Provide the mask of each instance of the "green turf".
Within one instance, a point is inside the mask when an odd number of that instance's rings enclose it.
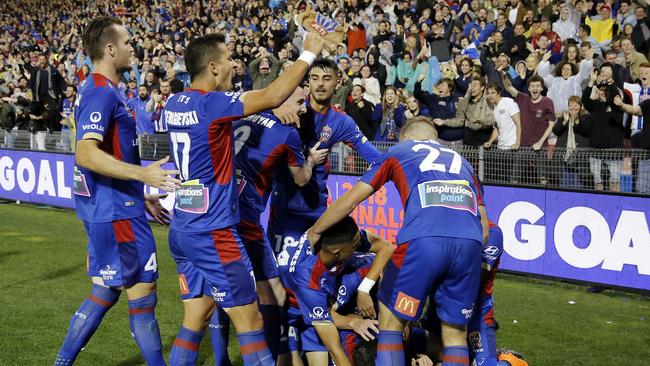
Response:
[[[2,292],[0,299],[0,365],[52,365],[66,332],[70,317],[87,294],[90,286],[85,274],[85,237],[82,226],[71,211],[6,204],[0,204],[0,285]],[[585,293],[584,287],[548,281],[531,280],[500,274],[495,284],[496,312],[501,328],[497,333],[499,347],[509,347],[525,354],[532,365],[650,365],[650,300],[641,296],[609,291],[597,295]],[[137,365],[143,363],[129,330],[126,301],[120,301],[107,315],[102,325],[78,359],[78,365]],[[168,252],[165,228],[154,224],[153,229],[158,244],[160,277],[157,313],[166,356],[180,323],[182,312],[174,266]],[[213,365],[208,337],[204,340],[199,365]],[[237,364],[241,364],[234,338],[229,352]]]

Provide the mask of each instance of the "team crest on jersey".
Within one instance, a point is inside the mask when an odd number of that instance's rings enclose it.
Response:
[[[73,176],[74,187],[73,185],[74,194],[81,196],[90,197],[90,193],[87,184],[85,175],[78,170],[77,165],[74,168],[74,178]]]
[[[244,189],[247,184],[247,182],[244,176],[241,171],[242,170],[236,170],[236,180],[238,196],[240,196]]]
[[[475,195],[469,184],[466,180],[436,180],[424,182],[417,185],[420,198],[421,206],[423,208],[434,206],[446,207],[452,209],[468,211],[475,215],[477,214],[477,203]]]
[[[483,351],[483,347],[481,339],[481,336],[479,331],[474,331],[469,334],[468,338],[469,340],[470,346],[473,352],[478,353],[476,352],[481,352]]]
[[[325,143],[329,141],[332,136],[332,131],[331,127],[325,125],[321,131],[320,136],[320,141],[321,143]]]
[[[180,188],[176,192],[176,208],[181,211],[191,213],[206,213],[209,205],[209,191],[203,184],[199,184],[197,179],[183,183]]]

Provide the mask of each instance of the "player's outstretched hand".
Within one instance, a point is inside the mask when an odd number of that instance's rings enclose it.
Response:
[[[146,210],[153,218],[157,222],[163,225],[169,225],[171,219],[169,211],[163,207],[159,199],[164,198],[168,195],[153,194],[155,195],[145,195],[145,206]]]
[[[293,108],[288,106],[284,103],[273,110],[273,114],[279,119],[282,124],[287,125],[292,124],[299,128],[300,126],[300,116],[298,111]]]
[[[329,149],[319,149],[320,143],[320,141],[319,141],[310,149],[308,158],[312,163],[315,166],[322,164],[325,160],[326,159],[329,152]]]
[[[376,314],[373,301],[371,297],[368,293],[361,291],[357,291],[357,305],[360,312],[362,316],[373,319],[376,319]]]
[[[370,341],[375,339],[375,334],[379,333],[378,327],[379,323],[378,320],[364,319],[359,318],[352,320],[349,324],[352,330],[359,335],[366,341]]]
[[[311,52],[317,56],[319,56],[325,45],[325,40],[320,34],[312,32],[308,32],[305,36],[303,43],[303,50]]]
[[[142,177],[141,181],[150,186],[164,190],[168,192],[172,192],[180,186],[181,180],[172,177],[180,173],[178,170],[165,170],[160,167],[169,161],[169,156],[166,157],[151,164],[142,170]]]

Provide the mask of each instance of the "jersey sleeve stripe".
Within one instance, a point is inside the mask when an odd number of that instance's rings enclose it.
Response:
[[[82,137],[82,139],[92,139],[97,140],[101,142],[103,141],[103,137],[101,134],[94,132],[86,132]]]
[[[316,262],[313,268],[312,269],[310,277],[309,286],[312,289],[316,290],[320,290],[321,288],[320,278],[321,278],[323,274],[326,270],[324,263],[320,260],[320,256]]]
[[[481,192],[481,186],[476,178],[476,177],[473,173],[472,177],[477,193],[477,199],[478,205],[484,205],[483,196]]]
[[[214,177],[217,184],[224,185],[228,184],[232,178],[234,171],[233,159],[232,126],[231,122],[240,118],[240,116],[230,116],[216,119],[211,122],[208,131],[208,141],[210,149],[211,160],[214,172]]]

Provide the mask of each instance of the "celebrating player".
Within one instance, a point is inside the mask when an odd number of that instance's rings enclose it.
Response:
[[[66,338],[54,365],[70,365],[98,327],[104,315],[118,300],[122,289],[127,292],[131,331],[148,365],[164,365],[158,325],[155,315],[156,298],[155,282],[158,277],[154,238],[145,216],[145,209],[159,222],[164,223],[169,219],[156,196],[144,196],[143,183],[169,191],[173,190],[180,181],[169,177],[178,171],[166,171],[160,168],[167,158],[142,168],[138,154],[135,122],[126,109],[124,98],[117,86],[121,73],[130,69],[129,55],[132,49],[128,32],[118,18],[100,17],[91,21],[86,28],[83,37],[83,44],[94,65],[94,72],[81,85],[74,109],[74,118],[77,124],[76,166],[74,172],[74,190],[77,215],[83,220],[88,239],[88,273],[93,283],[91,293],[72,318]]]
[[[487,236],[487,223],[479,187],[470,164],[454,151],[443,147],[434,140],[437,136],[434,127],[428,118],[412,118],[403,128],[399,143],[384,154],[350,191],[334,202],[309,232],[309,241],[317,241],[322,233],[351,212],[361,202],[367,198],[389,180],[393,181],[401,197],[405,212],[404,225],[397,237],[398,246],[387,267],[379,290],[380,310],[380,329],[376,365],[403,365],[405,361],[402,343],[402,333],[405,322],[420,318],[427,297],[431,296],[436,305],[437,313],[442,322],[443,354],[443,365],[467,365],[469,361],[466,334],[467,325],[471,316],[480,280],[480,263],[482,243]]]
[[[275,358],[280,354],[287,354],[286,339],[281,343],[281,307],[285,301],[285,293],[278,277],[277,265],[273,251],[265,235],[260,216],[266,207],[275,173],[280,165],[287,166],[298,186],[304,186],[311,179],[313,166],[323,163],[328,151],[324,149],[318,149],[318,144],[313,147],[305,160],[303,153],[303,145],[296,129],[292,126],[282,125],[272,110],[252,115],[233,123],[233,127],[235,139],[236,169],[239,192],[240,221],[237,229],[244,243],[255,274],[257,292],[267,340],[271,352]],[[227,357],[228,318],[220,311],[215,311],[210,322],[211,339],[216,355]],[[298,87],[280,108],[301,114],[305,112],[305,99],[303,87]],[[278,351],[280,344],[285,347]]]
[[[277,257],[282,282],[289,293],[294,295],[298,306],[289,307],[290,325],[299,328],[312,325],[316,332],[308,333],[302,337],[302,349],[308,352],[309,364],[327,365],[327,353],[317,351],[329,351],[335,364],[341,366],[352,365],[342,346],[335,320],[329,310],[329,299],[335,297],[338,289],[337,282],[341,275],[346,261],[351,258],[355,251],[377,253],[366,276],[370,276],[375,271],[384,267],[393,251],[392,244],[372,234],[359,230],[354,220],[350,216],[345,216],[323,233],[319,241],[308,241],[305,233],[296,244],[286,246],[284,251]],[[370,320],[359,326],[366,329],[358,331],[364,335],[373,324]],[[363,283],[358,288],[362,288],[367,284]]]
[[[332,60],[322,59],[314,63],[309,72],[309,86],[310,92],[307,111],[300,119],[301,123],[300,131],[303,142],[310,148],[319,143],[319,149],[329,149],[338,142],[344,142],[356,150],[366,161],[373,162],[380,154],[361,132],[352,118],[334,107],[331,102],[337,84],[338,67]],[[279,170],[271,200],[271,215],[269,223],[268,236],[277,254],[282,250],[283,245],[293,243],[311,226],[326,209],[328,193],[326,184],[330,169],[329,158],[325,164],[318,165],[308,184],[302,187],[296,185],[291,174],[284,167]],[[370,314],[372,309],[367,309],[368,303],[361,307]]]
[[[179,169],[183,184],[177,192],[172,225],[169,235],[170,249],[177,266],[184,308],[183,324],[172,348],[170,359],[172,365],[194,364],[198,356],[198,348],[215,302],[229,315],[237,330],[245,365],[265,365],[274,363],[264,338],[262,318],[256,300],[254,276],[250,261],[235,227],[240,222],[235,175],[233,132],[231,122],[245,116],[279,106],[294,92],[310,65],[323,48],[324,42],[318,35],[311,33],[306,36],[303,53],[295,64],[266,88],[241,94],[223,91],[231,89],[232,64],[223,34],[212,34],[193,39],[186,50],[185,61],[191,80],[191,89],[176,94],[168,100],[162,117],[167,124],[176,164]]]

